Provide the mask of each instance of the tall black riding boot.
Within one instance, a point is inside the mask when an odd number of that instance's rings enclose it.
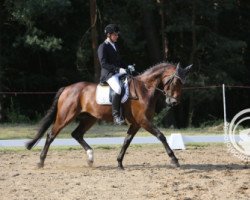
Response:
[[[112,105],[112,114],[114,119],[114,123],[117,125],[121,125],[125,123],[125,122],[122,118],[120,114],[120,109],[121,99],[121,95],[115,93],[113,94]]]

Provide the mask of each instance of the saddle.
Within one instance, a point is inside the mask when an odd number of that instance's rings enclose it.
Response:
[[[104,105],[112,105],[112,99],[114,91],[113,90],[106,82],[104,83],[100,83],[97,85],[96,94],[96,100],[97,104]],[[121,94],[122,98],[121,99],[121,103],[125,103],[128,100],[129,96],[129,87],[128,80],[126,76],[121,76],[120,78],[119,76],[119,81],[121,88]]]

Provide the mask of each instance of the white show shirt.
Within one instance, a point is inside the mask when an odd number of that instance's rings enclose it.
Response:
[[[105,43],[110,43],[112,47],[113,47],[115,51],[117,51],[114,43],[108,38],[105,40]]]

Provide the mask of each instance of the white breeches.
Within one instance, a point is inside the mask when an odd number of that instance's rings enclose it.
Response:
[[[120,95],[121,93],[121,88],[119,82],[119,76],[122,75],[118,73],[112,76],[112,77],[107,80],[107,82],[109,85],[115,92],[116,93]]]

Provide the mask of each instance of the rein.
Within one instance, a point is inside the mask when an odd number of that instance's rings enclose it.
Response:
[[[168,96],[165,91],[157,87],[156,86],[156,90],[160,91],[164,96]]]
[[[177,72],[176,70],[173,74],[166,78],[167,79],[162,82],[164,82],[163,85],[163,89],[169,82],[169,85],[171,85],[174,79],[175,78],[179,79],[182,83],[184,83],[183,79],[177,74]],[[136,96],[137,97],[130,97],[133,99],[138,99],[137,93],[136,90],[134,81],[134,77],[132,75],[128,75],[128,76],[132,81],[130,82],[133,82],[135,92]],[[154,89],[160,92],[165,96],[167,97],[169,96],[164,90],[159,88],[160,87],[157,87]],[[149,90],[149,89],[145,83],[143,82],[146,88]],[[139,73],[135,71],[138,75]]]

